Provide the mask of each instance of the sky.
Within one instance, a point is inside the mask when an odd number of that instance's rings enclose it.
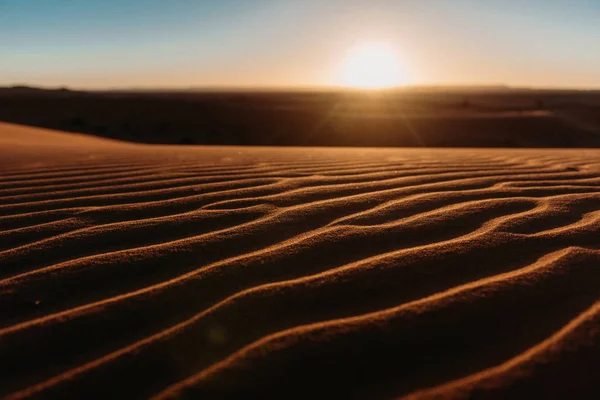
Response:
[[[389,45],[401,63],[404,84],[414,85],[507,85],[523,87],[600,88],[600,0],[209,0],[0,0],[0,85],[22,84],[53,87],[92,88],[306,87],[338,86],[341,66],[350,49],[363,42],[381,42]]]

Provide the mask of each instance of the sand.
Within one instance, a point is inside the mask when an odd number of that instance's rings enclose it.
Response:
[[[25,87],[0,88],[0,120],[31,126],[82,133],[139,143],[166,144],[317,146],[433,147],[600,148],[600,91],[526,90],[499,88],[441,88],[426,90],[417,88],[395,91],[358,92],[341,90],[325,91],[314,90],[304,91],[179,91],[109,92],[34,89]]]
[[[0,123],[0,397],[105,398],[404,398],[532,398],[598,396],[600,349],[600,150],[284,148],[141,145]]]

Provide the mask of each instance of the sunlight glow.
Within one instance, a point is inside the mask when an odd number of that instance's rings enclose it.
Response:
[[[403,71],[399,58],[391,45],[386,43],[378,42],[366,42],[355,46],[348,51],[346,56],[341,65],[341,69],[339,77],[340,82],[343,86],[370,89],[378,89],[391,87],[406,84],[407,79]]]

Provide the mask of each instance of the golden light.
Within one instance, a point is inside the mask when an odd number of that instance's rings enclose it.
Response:
[[[379,42],[369,42],[360,44],[350,49],[342,63],[339,79],[341,84],[344,86],[369,89],[375,89],[386,88],[406,84],[407,80],[398,57],[394,49],[390,44]]]

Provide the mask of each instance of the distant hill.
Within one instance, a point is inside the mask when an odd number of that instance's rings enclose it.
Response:
[[[82,93],[79,91],[75,91],[65,87],[53,88],[47,88],[35,87],[24,85],[13,85],[15,86],[0,87],[0,95],[52,95],[63,94]]]

